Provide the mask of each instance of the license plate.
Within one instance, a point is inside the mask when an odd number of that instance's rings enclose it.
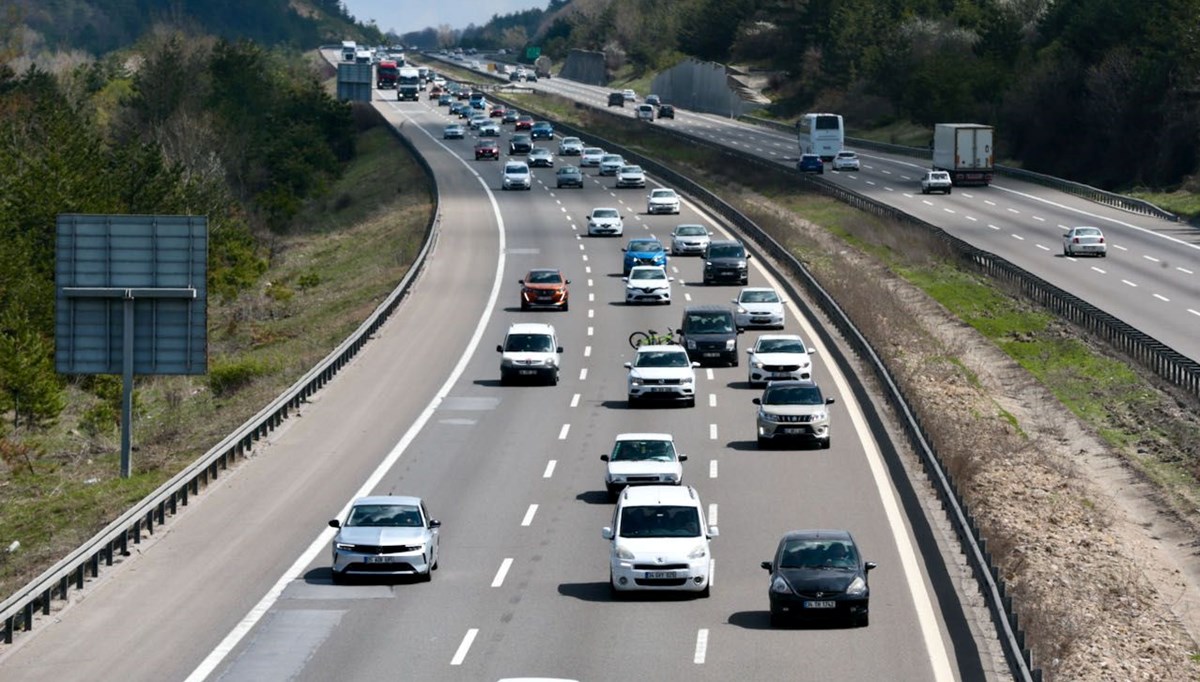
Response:
[[[377,564],[392,563],[394,557],[384,556],[367,556],[365,562],[371,564]]]
[[[717,352],[705,352],[701,355],[704,357],[719,357],[721,353]]]
[[[673,579],[677,577],[675,571],[652,571],[646,572],[645,577],[648,579]]]
[[[521,375],[532,375],[536,374],[536,370],[528,369],[522,369],[517,372]]]
[[[658,387],[650,387],[649,390],[653,392],[673,392],[675,389],[672,387],[667,387],[662,386]]]
[[[836,608],[836,601],[804,601],[802,604],[803,608],[820,609],[831,609]]]
[[[792,427],[788,428],[784,428],[782,433],[789,434],[802,434],[806,432],[806,429],[797,427]]]

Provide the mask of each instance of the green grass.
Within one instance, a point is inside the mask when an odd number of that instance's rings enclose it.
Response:
[[[919,147],[927,147],[932,139],[932,129],[906,121],[901,121],[883,127],[867,130],[848,130],[846,135],[886,143]]]
[[[1128,195],[1144,200],[1173,213],[1186,220],[1193,220],[1200,216],[1200,194],[1181,190],[1169,193],[1163,192],[1133,191]]]

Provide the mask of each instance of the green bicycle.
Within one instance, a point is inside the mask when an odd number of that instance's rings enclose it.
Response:
[[[644,345],[672,345],[676,343],[675,339],[670,329],[664,334],[660,334],[655,330],[652,329],[647,331],[636,331],[631,334],[628,339],[631,346],[636,349]]]

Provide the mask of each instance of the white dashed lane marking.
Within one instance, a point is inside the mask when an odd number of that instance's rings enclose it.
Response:
[[[513,562],[513,558],[505,558],[502,562],[491,584],[492,588],[501,587],[506,576]]]
[[[704,664],[706,656],[709,630],[707,628],[703,628],[698,631],[697,636],[694,657],[694,664]]]
[[[1131,287],[1137,288],[1135,287],[1139,286],[1135,283],[1128,280],[1123,279],[1122,282]]]
[[[543,474],[543,478],[551,478],[553,474],[556,467],[556,460],[551,459],[553,460],[549,460]]]
[[[1155,293],[1153,296],[1158,299],[1164,302],[1168,302],[1171,300],[1159,294]]]
[[[462,664],[472,644],[478,633],[478,628],[472,628],[467,631],[464,637],[449,665],[458,666]]]
[[[570,423],[566,424],[563,424],[560,430],[558,437],[559,440],[564,440],[566,439],[570,429]]]
[[[714,479],[718,477],[718,460],[710,460],[709,477]]]
[[[530,526],[538,508],[538,504],[531,504],[528,509],[521,523],[521,527],[526,527]]]

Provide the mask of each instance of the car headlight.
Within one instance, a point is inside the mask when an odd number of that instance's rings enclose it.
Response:
[[[335,542],[335,548],[339,550],[348,551],[354,549],[354,544],[350,543],[340,542]]]
[[[828,419],[828,413],[824,412],[816,412],[811,415],[811,421],[822,421]]]
[[[854,579],[846,589],[846,594],[849,596],[861,596],[865,594],[867,590],[867,584],[863,578],[860,576]]]
[[[674,483],[678,483],[680,480],[680,474],[670,473],[672,474],[667,474],[663,476],[663,480],[669,482]]]
[[[636,558],[633,552],[624,546],[619,545],[616,547],[616,551],[618,558],[628,561],[632,561]]]
[[[806,361],[804,362],[803,362],[798,365],[800,369],[807,369],[809,368],[811,363]]]
[[[712,262],[710,261],[706,261],[705,264],[706,267],[710,267],[712,266]]]
[[[743,260],[744,261],[739,261],[737,265],[738,268],[744,269],[747,267],[747,263]]]
[[[731,351],[736,350],[736,339],[730,339],[726,341],[726,350]]]
[[[687,556],[688,559],[699,559],[707,556],[707,545],[702,543],[698,545],[689,552]]]
[[[773,422],[777,421],[776,415],[768,412],[762,409],[759,409],[758,416],[760,420],[769,422]]]
[[[771,582],[770,591],[779,594],[790,594],[793,592],[785,579],[780,576],[775,576]]]

